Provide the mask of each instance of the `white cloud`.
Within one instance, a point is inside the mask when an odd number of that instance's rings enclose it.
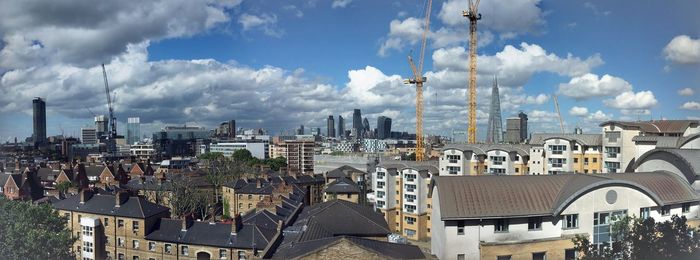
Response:
[[[678,90],[678,92],[677,93],[682,96],[690,96],[694,95],[694,90],[691,88],[685,88]]]
[[[587,73],[587,74],[573,78],[567,83],[563,83],[559,85],[558,93],[576,99],[585,99],[595,97],[599,97],[616,95],[622,93],[632,91],[632,85],[623,79],[606,74],[601,77],[595,74]]]
[[[8,70],[61,62],[86,67],[90,67],[107,61],[124,52],[128,44],[136,44],[146,41],[191,36],[213,28],[230,20],[226,9],[239,5],[241,0],[227,1],[204,0],[200,1],[180,0],[168,0],[143,2],[139,1],[100,1],[94,2],[76,1],[17,1],[0,1],[0,35],[4,43],[0,45],[0,68]]]
[[[588,108],[584,107],[573,106],[569,111],[569,114],[573,116],[582,117],[584,117],[588,115]]]
[[[354,0],[334,0],[332,3],[332,8],[344,8]]]
[[[651,91],[642,91],[635,93],[631,91],[627,91],[618,95],[613,99],[604,100],[604,104],[609,107],[621,109],[626,110],[639,110],[648,109],[654,106],[658,103],[654,95]]]
[[[700,103],[694,101],[690,101],[685,103],[681,106],[681,109],[690,110],[700,110]]]
[[[607,114],[603,112],[600,110],[599,110],[594,113],[589,114],[587,117],[588,120],[594,122],[600,122],[612,120],[613,116],[612,114]]]
[[[663,50],[666,60],[668,60],[680,64],[695,64],[700,63],[700,39],[693,39],[687,35],[680,35],[675,37],[667,44]]]
[[[503,35],[501,39],[512,37],[518,34],[537,32],[541,26],[545,24],[544,15],[539,6],[540,0],[497,0],[493,1],[481,1],[477,11],[482,14],[482,20],[478,21],[479,30],[492,30]],[[467,9],[467,1],[463,0],[448,0],[442,5],[437,17],[445,24],[456,27],[459,26],[463,27],[468,23],[468,19],[462,16],[462,11]]]
[[[242,27],[244,31],[255,29],[259,29],[263,31],[266,35],[274,37],[280,37],[284,34],[283,30],[276,27],[277,21],[277,16],[273,14],[272,15],[268,14],[255,15],[244,13],[239,16],[238,22]]]

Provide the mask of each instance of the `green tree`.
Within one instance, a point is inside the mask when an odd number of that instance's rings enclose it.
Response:
[[[254,158],[250,152],[246,149],[241,149],[234,151],[234,152],[231,157],[232,158],[234,162],[241,163],[248,163],[252,160],[254,159]]]
[[[55,187],[55,188],[60,194],[64,194],[72,187],[73,187],[72,183],[67,181],[63,181],[65,182],[58,183]]]
[[[20,202],[8,200],[0,196],[0,259],[76,259],[72,247],[77,238],[72,236],[71,231],[66,227],[67,219],[62,217],[47,204],[39,205],[34,205],[28,202]]]
[[[582,253],[581,259],[587,260],[612,259],[700,259],[700,236],[697,229],[689,226],[685,217],[674,216],[669,221],[661,222],[656,222],[651,218],[642,219],[638,218],[626,217],[613,224],[611,234],[614,241],[611,246],[600,247],[590,242],[587,236],[578,235],[572,239],[578,252]]]
[[[209,152],[202,154],[199,156],[198,157],[199,159],[210,160],[218,159],[224,157],[223,153],[219,152]]]

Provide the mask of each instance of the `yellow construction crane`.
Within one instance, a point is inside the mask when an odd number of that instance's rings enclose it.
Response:
[[[416,67],[410,54],[407,58],[413,74],[413,78],[405,80],[405,84],[414,84],[416,88],[416,161],[423,161],[424,157],[423,128],[423,83],[427,80],[422,73],[423,72],[424,56],[427,40],[427,34],[429,31],[430,17],[432,5],[432,0],[428,0],[425,15],[425,27],[422,36],[422,43],[419,58],[418,67]]]
[[[469,56],[469,90],[468,94],[469,98],[468,125],[468,143],[472,144],[476,143],[476,99],[476,75],[477,65],[476,61],[477,35],[476,31],[477,29],[477,21],[481,19],[481,15],[477,11],[480,0],[472,1],[474,0],[468,0],[468,11],[463,11],[462,15],[468,18],[470,22]]]
[[[565,132],[563,122],[563,120],[561,116],[560,110],[557,97],[556,95],[553,95],[553,100],[555,105],[555,109],[557,114],[560,126],[561,132],[563,135]]]

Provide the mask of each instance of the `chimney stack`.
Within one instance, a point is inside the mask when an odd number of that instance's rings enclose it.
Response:
[[[260,188],[262,187],[262,183],[260,179],[258,177],[256,180],[256,188]]]
[[[283,227],[283,222],[282,220],[278,220],[277,227],[277,232],[280,233],[282,231]]]
[[[127,192],[122,191],[118,191],[115,195],[115,207],[119,207],[125,203],[128,199],[129,195]]]
[[[237,234],[241,229],[243,225],[243,222],[240,213],[239,213],[234,216],[234,217],[231,224],[231,234]]]
[[[80,199],[80,204],[84,204],[86,202],[91,199],[92,195],[92,193],[90,190],[84,189],[79,193]]]
[[[181,231],[187,231],[189,227],[191,227],[192,226],[194,222],[192,214],[190,213],[191,214],[184,215],[183,218]]]

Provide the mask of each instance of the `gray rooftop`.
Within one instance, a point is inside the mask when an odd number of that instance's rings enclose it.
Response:
[[[546,140],[556,138],[572,141],[576,141],[578,143],[589,146],[602,146],[602,134],[572,134],[550,133],[532,133],[529,143],[533,145],[543,145]]]
[[[96,214],[102,215],[128,217],[135,218],[146,218],[169,211],[169,208],[150,202],[149,203],[145,198],[124,196],[129,198],[119,206],[116,206],[116,202],[115,195],[99,194],[95,194],[88,200],[84,203],[80,204],[80,195],[78,194],[53,203],[54,208],[63,210]]]

